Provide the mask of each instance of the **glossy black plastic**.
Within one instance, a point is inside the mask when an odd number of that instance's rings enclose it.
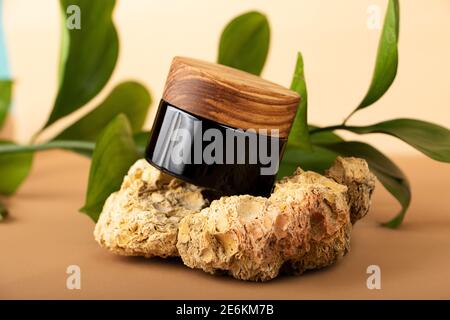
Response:
[[[261,174],[261,169],[268,167],[267,159],[262,161],[258,155],[256,161],[251,152],[259,152],[261,135],[255,132],[249,132],[226,126],[198,116],[193,115],[161,100],[146,151],[146,158],[149,163],[169,174],[193,184],[207,188],[220,195],[230,195],[247,194],[259,196],[267,196],[271,193],[277,172],[271,174]],[[222,153],[223,157],[218,157],[219,161],[212,162],[203,158],[205,150],[215,139],[204,141],[204,133],[209,129],[217,129],[225,137],[229,135],[235,137],[237,142],[240,137],[246,143],[231,143],[224,137],[220,152],[207,153],[215,155]],[[268,156],[274,154],[277,162],[281,157],[287,140],[265,135],[261,143],[265,144]],[[174,161],[173,154],[183,154],[189,161]],[[181,131],[190,135],[193,139],[175,139]],[[235,161],[226,161],[228,151],[231,160],[234,155]],[[181,150],[188,151],[189,156],[179,152]],[[258,142],[258,148],[255,144],[256,138]],[[241,162],[237,161],[240,155]]]

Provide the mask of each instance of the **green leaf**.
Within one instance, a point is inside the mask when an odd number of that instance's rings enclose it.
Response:
[[[330,131],[323,131],[315,134],[311,136],[311,143],[314,144],[311,150],[304,150],[297,146],[290,144],[287,146],[282,160],[280,166],[277,176],[278,179],[292,174],[297,167],[300,167],[304,170],[311,170],[317,172],[322,173],[331,166],[338,154],[322,147],[321,144],[329,144],[343,141],[343,139],[336,134]],[[318,127],[310,125],[309,130],[315,129]]]
[[[265,63],[268,54],[270,39],[270,27],[266,16],[258,12],[253,11],[241,15],[232,20],[225,28],[222,33],[220,40],[218,58],[218,63],[239,69],[256,75],[260,75]]]
[[[115,87],[106,99],[92,111],[66,129],[53,139],[58,140],[72,140],[70,139],[80,140],[95,141],[98,135],[105,126],[120,113],[125,114],[129,120],[133,132],[139,132],[143,126],[148,112],[151,101],[150,95],[145,87],[136,82],[129,81],[122,83]]]
[[[5,206],[0,201],[0,222],[4,220],[7,217],[8,213],[8,212]]]
[[[398,64],[398,49],[397,47],[399,35],[399,4],[398,0],[389,0],[387,11],[385,17],[384,24],[379,44],[374,72],[370,86],[363,100],[347,119],[354,113],[359,110],[368,107],[382,97],[392,84],[396,76]]]
[[[59,119],[73,112],[88,102],[100,92],[109,79],[114,69],[117,60],[119,48],[118,43],[118,36],[112,20],[112,14],[115,4],[115,0],[94,1],[90,0],[60,0],[63,11],[71,5],[77,5],[81,12],[81,29],[68,30],[69,36],[69,43],[67,52],[62,49],[62,60],[66,59],[60,69],[65,71],[61,75],[61,82],[54,106],[45,127],[47,127]],[[66,23],[65,18],[62,23]]]
[[[102,209],[104,203],[111,193],[117,191],[120,187],[123,179],[131,165],[138,159],[138,153],[132,135],[131,127],[125,115],[120,114],[106,127],[98,137],[92,160],[89,176],[89,181],[86,196],[86,201],[84,207],[80,210],[88,215],[96,222]]]
[[[14,193],[28,175],[30,171],[32,163],[33,153],[31,152],[24,152],[22,153],[0,154],[0,194],[10,195]],[[0,148],[3,146],[11,145],[14,143],[7,141],[0,141]]]
[[[331,131],[322,131],[312,134],[310,134],[310,139],[311,143],[315,145],[326,144],[337,142],[340,142],[345,141],[339,136]],[[313,130],[318,129],[318,127],[310,125],[309,127],[309,131]]]
[[[134,135],[134,140],[137,146],[142,147],[146,147],[147,144],[150,136],[150,132],[148,131],[142,131],[135,134]]]
[[[363,126],[359,127],[353,126],[346,126],[344,129],[360,134],[381,133],[392,135],[404,141],[431,158],[438,161],[446,162],[450,162],[450,130],[435,124],[419,120],[411,119],[395,119],[368,126]]]
[[[398,166],[382,153],[370,145],[359,142],[351,141],[325,145],[324,147],[341,155],[346,156],[353,156],[363,158],[367,161],[370,169],[377,177],[386,189],[398,200],[402,207],[399,213],[391,220],[382,225],[392,228],[398,227],[402,222],[404,218],[411,201],[411,192],[409,182],[404,174]]]
[[[62,23],[60,25],[61,38],[60,47],[60,54],[58,70],[58,83],[60,88],[62,83],[65,71],[65,66],[67,59],[69,51],[69,47],[70,39],[69,30],[66,24],[66,8],[61,5],[60,6],[61,19]]]
[[[297,167],[301,167],[304,170],[311,170],[317,172],[322,173],[332,165],[338,154],[335,152],[331,151],[319,146],[314,146],[313,151],[307,151],[303,150],[298,147],[291,145],[287,145],[286,149],[277,174],[277,179],[280,179],[293,173]]]
[[[2,128],[9,110],[10,104],[11,104],[12,86],[12,81],[10,80],[0,80],[0,128]]]
[[[312,148],[309,135],[309,131],[307,119],[307,102],[308,104],[307,90],[304,73],[304,67],[302,55],[298,51],[297,61],[291,85],[291,89],[299,94],[301,98],[298,108],[291,130],[289,137],[289,143],[300,148],[311,152]]]
[[[139,154],[139,155],[141,158],[145,156],[145,150],[147,146],[150,136],[150,132],[148,131],[144,131],[136,133],[133,136],[133,138],[137,147]]]

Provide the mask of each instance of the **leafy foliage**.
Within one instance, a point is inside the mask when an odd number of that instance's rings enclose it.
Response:
[[[302,57],[299,53],[291,89],[299,93],[302,97],[283,158],[278,173],[279,178],[291,174],[298,165],[307,170],[312,170],[320,172],[329,167],[338,155],[362,157],[367,160],[371,169],[388,191],[398,200],[402,207],[401,211],[390,221],[383,225],[394,228],[399,226],[403,220],[409,206],[411,198],[411,193],[408,181],[403,172],[385,155],[370,145],[354,141],[347,142],[331,131],[341,129],[360,134],[381,133],[392,135],[406,142],[433,159],[446,162],[450,162],[450,134],[449,130],[440,126],[419,120],[407,119],[398,119],[382,122],[374,125],[357,127],[345,125],[346,121],[357,111],[366,108],[381,98],[391,86],[396,76],[398,64],[399,14],[399,0],[389,0],[379,44],[375,67],[371,83],[365,96],[359,105],[346,119],[343,124],[324,128],[308,126],[307,119],[307,94]],[[241,61],[250,58],[243,53],[244,58],[241,57],[239,65],[233,65],[245,70],[251,68],[250,64],[242,65]]]
[[[27,177],[31,167],[33,154],[28,152],[25,153],[0,154],[0,193],[6,195],[10,195],[14,193],[26,177]],[[12,142],[8,141],[0,141],[0,147],[13,144]]]
[[[71,5],[77,5],[82,13],[81,28],[69,30],[62,35],[68,37],[67,46],[61,50],[60,77],[60,86],[53,109],[45,126],[47,127],[59,119],[70,114],[87,103],[101,91],[109,79],[115,67],[119,51],[119,42],[117,32],[112,20],[112,15],[115,4],[115,0],[94,1],[90,0],[60,0],[63,11]],[[67,14],[63,21],[65,25]]]
[[[303,150],[311,151],[312,148],[310,140],[308,124],[307,119],[307,107],[308,103],[306,83],[304,73],[303,57],[299,51],[297,58],[297,61],[290,89],[300,94],[301,100],[299,104],[297,113],[292,126],[289,138],[289,143]]]
[[[266,16],[261,13],[252,11],[241,15],[232,20],[225,28],[221,36],[220,41],[218,57],[218,63],[239,69],[258,75],[261,73],[268,54],[270,38],[270,28]]]
[[[446,162],[450,162],[450,131],[442,126],[419,120],[411,119],[395,119],[368,126],[355,127],[357,126],[343,126],[342,128],[359,134],[378,133],[387,134],[399,138],[431,158],[438,161]]]
[[[327,145],[324,145],[325,148],[344,156],[351,156],[363,158],[367,161],[370,169],[377,177],[386,189],[398,200],[402,207],[401,211],[391,220],[383,225],[393,228],[398,227],[403,220],[410,203],[411,197],[411,193],[409,183],[406,177],[399,167],[386,156],[375,148],[366,143],[351,141],[345,141]]]
[[[388,0],[388,5],[380,38],[373,76],[369,88],[361,102],[342,124],[321,128],[309,125],[307,119],[308,101],[303,58],[299,52],[290,89],[300,93],[301,99],[278,174],[279,178],[290,174],[299,166],[307,170],[322,172],[329,167],[338,155],[362,157],[366,159],[371,169],[383,185],[400,203],[401,209],[396,216],[383,225],[393,228],[398,227],[404,219],[411,200],[411,192],[408,180],[399,167],[379,150],[368,144],[356,141],[345,141],[334,131],[345,130],[360,134],[382,133],[397,137],[433,159],[450,163],[450,131],[443,127],[420,120],[408,119],[394,119],[367,126],[347,126],[347,122],[355,112],[368,107],[380,99],[391,86],[396,76],[398,64],[399,17],[399,0]],[[10,194],[16,191],[29,172],[34,152],[54,148],[61,148],[92,156],[92,160],[85,205],[81,210],[96,221],[104,203],[108,196],[119,188],[123,178],[131,164],[142,155],[149,136],[142,128],[151,100],[149,92],[139,83],[129,81],[117,85],[103,102],[90,112],[51,139],[40,144],[18,145],[8,141],[0,141],[0,194]],[[59,76],[60,85],[53,109],[45,127],[81,108],[101,91],[109,79],[116,64],[119,48],[117,33],[112,17],[115,0],[96,1],[88,0],[60,0],[63,16],[61,54]],[[258,75],[262,72],[269,51],[270,37],[270,27],[266,15],[253,11],[238,16],[225,27],[220,38],[217,62]],[[66,9],[71,4],[77,4],[83,13],[82,28],[70,30],[65,29]],[[0,85],[0,127],[10,104],[11,81],[2,81]],[[6,207],[0,203],[0,220],[6,215]]]
[[[145,87],[138,83],[130,81],[131,82],[124,82],[115,87],[104,101],[92,111],[70,126],[55,137],[55,140],[69,140],[74,139],[91,141],[95,141],[100,131],[113,119],[119,114],[122,113],[128,117],[133,132],[139,132],[143,126],[148,112],[151,101],[150,95]]]
[[[399,13],[399,4],[398,0],[389,0],[388,6],[380,39],[374,71],[371,84],[365,96],[359,105],[347,119],[354,113],[359,110],[368,107],[383,96],[392,84],[396,76],[398,64],[398,52],[399,24],[400,20]]]
[[[99,136],[96,143],[96,147],[93,154],[85,205],[80,210],[88,215],[96,222],[98,217],[107,198],[111,193],[118,190],[126,173],[131,165],[138,159],[138,152],[132,136],[131,127],[126,115],[120,114],[105,128]]]
[[[133,132],[137,137],[137,141],[143,141],[145,133],[141,131],[151,103],[151,96],[144,86],[134,81],[127,81],[116,86],[103,102],[83,117],[69,126],[49,141],[20,145],[7,141],[0,141],[0,193],[7,195],[14,193],[29,173],[31,166],[34,152],[56,148],[69,150],[93,157],[86,203],[82,210],[95,219],[106,197],[119,186],[124,173],[133,161],[137,159],[139,149],[134,145]],[[112,15],[116,0],[93,1],[89,0],[60,0],[63,15],[62,24],[62,39],[59,76],[60,85],[52,112],[44,128],[84,106],[103,89],[114,70],[118,55],[119,45],[116,29],[112,20]],[[3,120],[10,102],[11,81],[2,81],[0,85],[0,125]],[[81,22],[81,29],[68,30],[66,26],[67,14],[66,9],[71,5],[77,5],[82,13]],[[0,206],[3,216],[6,212],[6,207]]]
[[[11,102],[12,84],[12,80],[0,80],[0,128],[2,127],[5,121],[6,117],[8,113]]]

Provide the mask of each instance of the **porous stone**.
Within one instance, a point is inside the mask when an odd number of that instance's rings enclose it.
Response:
[[[142,159],[137,161],[129,170],[123,181],[120,190],[110,195],[105,204],[94,231],[95,240],[102,246],[115,253],[122,255],[151,257],[155,256],[166,257],[178,255],[176,246],[179,221],[186,215],[200,211],[207,203],[198,187],[181,181],[163,173]]]
[[[213,201],[208,208],[200,188],[168,176],[141,160],[131,167],[119,191],[111,195],[106,202],[94,232],[95,237],[101,246],[121,255],[159,256],[164,257],[180,255],[184,263],[191,268],[198,268],[213,274],[225,273],[242,280],[265,281],[275,278],[280,272],[300,274],[307,270],[326,267],[341,259],[349,250],[352,224],[367,214],[375,182],[366,162],[362,159],[338,157],[325,176],[312,172],[297,169],[292,176],[284,178],[275,185],[274,190],[269,198],[246,195],[225,197]]]
[[[347,250],[347,245],[337,246],[338,241],[347,243],[347,239],[342,239],[346,234],[340,231],[351,227],[346,196],[347,187],[316,173],[297,170],[292,177],[286,178],[279,182],[270,198],[243,196],[224,197],[219,200],[213,201],[210,207],[204,209],[199,213],[186,216],[180,223],[177,248],[185,264],[192,268],[199,268],[210,273],[227,273],[240,280],[266,281],[275,278],[284,264],[286,271],[302,272],[307,269],[325,266],[344,255]],[[340,251],[334,254],[330,250]],[[322,248],[322,240],[326,241]]]
[[[276,277],[284,260],[284,256],[289,250],[294,251],[306,242],[306,227],[307,221],[301,216],[296,216],[282,211],[276,206],[269,202],[267,198],[244,195],[240,196],[223,197],[212,202],[211,206],[203,210],[198,214],[192,214],[186,217],[180,222],[179,235],[177,246],[184,263],[191,268],[199,268],[212,274],[225,272],[238,279],[264,281]]]
[[[307,270],[323,268],[332,264],[339,260],[349,251],[350,243],[350,234],[352,226],[350,222],[349,207],[346,198],[347,187],[325,177],[313,172],[305,172],[298,168],[293,176],[282,180],[276,186],[274,192],[271,197],[280,203],[288,203],[292,201],[292,196],[296,190],[304,188],[308,191],[303,198],[300,209],[293,214],[298,214],[306,216],[309,222],[308,237],[308,243],[306,248],[300,250],[291,257],[287,257],[286,262],[283,267],[283,271],[286,273],[300,274]]]
[[[350,208],[350,217],[353,224],[362,218],[368,213],[371,203],[371,197],[375,187],[376,178],[370,171],[367,162],[363,159],[351,157],[337,157],[333,165],[326,171],[325,175],[331,178],[341,184],[346,185],[348,189],[347,194],[348,203]]]

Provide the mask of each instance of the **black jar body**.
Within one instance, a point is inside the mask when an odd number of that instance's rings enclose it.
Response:
[[[286,144],[286,139],[279,138],[274,131],[233,128],[190,113],[161,100],[146,151],[146,158],[148,162],[163,171],[180,179],[211,190],[219,195],[233,195],[248,194],[256,196],[267,196],[271,193],[278,169],[278,166]]]

